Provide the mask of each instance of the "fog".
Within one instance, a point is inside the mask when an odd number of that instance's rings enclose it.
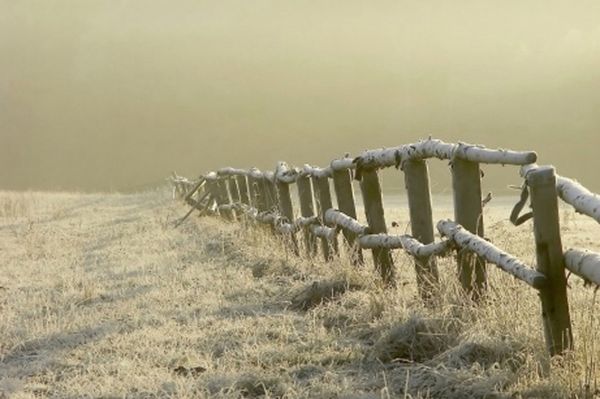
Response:
[[[0,189],[71,190],[136,190],[161,184],[172,169],[190,177],[223,166],[273,168],[278,160],[323,165],[347,152],[355,154],[364,149],[398,145],[431,136],[445,140],[481,143],[487,146],[538,151],[539,163],[554,164],[562,175],[574,177],[593,190],[600,191],[600,156],[600,1],[371,1],[248,0],[190,1],[42,1],[0,0]],[[486,183],[500,190],[512,182],[518,185],[517,168],[490,167]],[[435,177],[442,179],[444,165],[434,167]],[[385,178],[399,186],[402,179]]]

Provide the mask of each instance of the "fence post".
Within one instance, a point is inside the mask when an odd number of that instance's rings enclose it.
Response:
[[[333,170],[333,176],[334,188],[336,194],[338,209],[345,214],[357,220],[357,218],[351,173],[350,169],[345,169],[343,170]],[[362,265],[364,261],[361,248],[358,244],[356,234],[343,229],[343,234],[348,244],[353,264],[358,265]]]
[[[299,175],[296,182],[297,186],[300,205],[301,215],[304,218],[314,216],[313,193],[310,177],[303,175]],[[316,253],[317,246],[316,245],[316,237],[312,235],[308,226],[303,227],[304,235],[304,239],[307,255],[310,257]]]
[[[434,242],[434,234],[432,208],[427,161],[420,159],[414,159],[403,162],[403,170],[408,199],[412,236],[424,244],[429,244]],[[439,279],[437,264],[435,256],[421,258],[415,258],[415,265],[418,287],[421,297],[426,301],[430,300]]]
[[[227,180],[227,184],[231,198],[231,203],[236,204],[240,202],[240,197],[239,190],[235,176],[230,176],[232,177],[227,177],[226,182]],[[241,218],[241,213],[237,210],[232,210],[232,212],[238,220]]]
[[[235,203],[239,203],[240,201],[240,194],[237,182],[234,176],[227,178],[227,182],[232,202]]]
[[[315,190],[315,195],[317,207],[317,211],[320,219],[324,224],[325,216],[325,212],[329,209],[333,207],[332,202],[328,177],[324,176],[313,176],[312,179]],[[330,243],[326,237],[321,237],[321,241],[323,254],[325,260],[328,261],[333,258],[332,249],[334,253],[338,253],[337,239],[335,236]]]
[[[547,349],[552,357],[565,351],[573,349],[573,338],[566,289],[566,283],[564,259],[560,232],[555,169],[549,165],[530,172],[526,176],[527,182],[530,189],[533,212],[534,233],[536,245],[537,270],[545,275],[547,279],[547,286],[540,290],[540,298],[542,306],[542,315]]]
[[[248,189],[249,195],[250,205],[257,209],[258,211],[262,211],[261,204],[261,194],[260,183],[259,179],[249,175],[248,178]]]
[[[240,174],[235,177],[237,181],[238,190],[240,195],[240,200],[243,204],[250,205],[248,190],[247,184],[247,180],[245,175]]]
[[[280,182],[278,181],[276,184],[279,201],[279,205],[280,209],[282,215],[287,218],[289,223],[294,224],[294,214],[290,192],[289,185],[288,183]],[[287,237],[294,253],[294,254],[299,255],[298,245],[295,234],[293,232]]]
[[[219,196],[218,205],[225,205],[231,203],[228,192],[226,183],[225,178],[221,177],[217,177],[217,187],[219,192]],[[235,217],[231,209],[226,209],[221,211],[224,217],[229,220],[235,220]]]
[[[265,175],[262,180],[263,188],[264,186],[265,200],[266,206],[269,211],[274,209],[278,207],[276,190],[274,181],[270,178]]]
[[[216,180],[215,178],[211,178],[206,180],[206,190],[209,192],[212,199],[209,198],[209,203],[207,207],[211,208],[214,202],[215,204],[216,202],[217,208],[220,203],[220,195]]]
[[[456,157],[452,162],[452,179],[455,221],[472,233],[483,237],[484,231],[481,191],[481,173],[479,164]],[[487,284],[486,267],[484,259],[472,253],[465,251],[459,251],[457,257],[459,280],[464,290],[475,300],[479,299],[484,292]]]
[[[383,203],[381,190],[376,170],[363,170],[360,185],[370,234],[387,233],[387,229],[385,221]],[[389,284],[393,277],[393,261],[390,250],[386,248],[373,248],[372,251],[375,267],[380,274],[385,284]]]

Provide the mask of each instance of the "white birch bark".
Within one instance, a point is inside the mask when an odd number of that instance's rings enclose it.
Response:
[[[310,226],[310,230],[312,234],[318,237],[323,237],[330,241],[334,239],[336,237],[337,231],[335,228],[332,228],[325,226],[314,224]]]
[[[207,180],[216,180],[217,178],[218,177],[216,172],[212,171],[208,173],[203,177]]]
[[[560,198],[565,202],[571,205],[578,212],[588,216],[600,223],[600,195],[591,192],[577,181],[556,174],[557,191]],[[521,176],[526,178],[528,173],[542,168],[536,164],[523,166],[521,169]]]
[[[353,158],[347,157],[343,157],[345,158],[338,159],[331,161],[330,166],[331,170],[333,171],[350,169],[354,169],[357,165],[353,162]]]
[[[587,281],[589,281],[597,285],[600,285],[600,254],[588,250],[570,249],[564,253],[565,265],[567,269]]]
[[[332,209],[328,209],[325,213],[325,222],[330,225],[339,226],[354,233],[358,235],[362,235],[367,231],[368,227],[361,224],[358,221],[351,217],[338,210]]]
[[[248,176],[253,177],[251,178],[259,179],[263,178],[263,174],[258,168],[254,167],[248,170]]]
[[[324,168],[317,167],[309,165],[310,164],[305,164],[302,169],[302,175],[304,176],[325,177],[331,177],[332,175],[332,171],[330,167]]]
[[[359,237],[359,243],[362,249],[384,248],[391,249],[403,249],[417,258],[443,254],[449,249],[451,245],[448,241],[444,241],[425,245],[408,235],[369,234]]]
[[[435,255],[443,255],[447,253],[452,247],[452,242],[448,240],[441,241],[436,243],[424,244],[410,235],[400,235],[399,238],[401,242],[403,249],[409,253],[413,256],[417,258],[424,258],[429,257]]]
[[[434,139],[428,139],[417,143],[402,145],[397,147],[369,150],[364,152],[353,161],[362,167],[379,168],[400,165],[406,160],[415,159],[437,158],[442,159],[451,160],[457,157],[473,162],[491,164],[501,164],[524,165],[532,163],[536,161],[537,157],[536,153],[532,151],[516,151],[500,149],[494,150],[475,145],[460,143],[456,144],[446,143],[440,140]]]
[[[218,176],[232,176],[243,175],[247,175],[247,171],[242,169],[238,169],[231,167],[225,167],[220,169],[216,172]]]
[[[280,161],[277,166],[275,173],[275,179],[279,182],[288,184],[293,183],[297,180],[299,172],[298,168],[290,168],[286,162]]]
[[[482,257],[487,261],[494,264],[509,273],[533,287],[537,289],[542,288],[546,281],[546,279],[544,275],[530,268],[519,260],[480,237],[471,233],[455,222],[448,220],[441,220],[437,225],[439,232],[453,241],[460,247],[475,253]]]

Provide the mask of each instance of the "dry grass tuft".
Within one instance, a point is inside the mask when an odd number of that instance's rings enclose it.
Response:
[[[304,310],[304,311],[336,298],[340,296],[350,289],[358,289],[361,287],[355,284],[350,284],[348,281],[342,280],[336,281],[328,281],[314,282],[308,286],[300,290],[291,300],[291,308],[297,310]]]
[[[376,342],[370,356],[371,358],[376,359],[382,362],[424,362],[431,359],[445,350],[453,344],[456,339],[457,332],[447,328],[448,327],[443,320],[427,319],[417,316],[412,316],[406,321],[395,326]]]

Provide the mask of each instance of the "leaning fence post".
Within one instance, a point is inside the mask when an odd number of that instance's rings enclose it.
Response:
[[[338,209],[345,214],[357,220],[357,218],[351,173],[350,169],[344,169],[340,170],[333,170],[333,180],[337,201]],[[356,265],[360,265],[364,263],[362,252],[358,243],[356,234],[346,229],[343,229],[343,234],[349,246],[352,262]]]
[[[481,191],[481,174],[479,163],[468,161],[457,157],[452,160],[452,179],[455,221],[472,233],[483,237],[484,232]],[[486,287],[487,281],[485,261],[480,257],[466,251],[459,251],[457,257],[459,280],[464,290],[471,295],[474,300],[480,298]]]
[[[325,224],[325,213],[328,209],[333,208],[328,177],[324,176],[312,176],[313,184],[315,188],[315,192],[317,207],[317,211],[321,220]],[[326,237],[321,237],[322,249],[324,258],[327,262],[333,258],[332,249],[334,253],[338,253],[337,239],[334,235],[330,242]]]
[[[289,223],[292,224],[294,223],[294,214],[290,192],[288,183],[277,181],[276,184],[280,210],[282,215],[287,218]],[[289,236],[290,244],[294,253],[299,256],[298,245],[294,232],[290,232]]]
[[[235,177],[237,181],[238,190],[240,195],[240,200],[243,204],[248,205],[250,205],[248,190],[247,183],[247,179],[245,175],[241,174],[240,174]]]
[[[209,203],[207,204],[207,208],[211,208],[214,202],[215,204],[216,202],[217,208],[220,203],[220,195],[219,190],[217,186],[216,177],[211,176],[206,178],[206,189],[209,193],[210,197],[209,198]]]
[[[220,176],[217,180],[217,187],[219,192],[219,196],[218,205],[226,205],[231,203],[230,200],[225,179]],[[223,209],[225,210],[220,210],[224,217],[229,220],[235,220],[235,217],[231,209]]]
[[[234,176],[227,178],[227,182],[232,201],[234,203],[238,203],[240,200],[240,194],[237,182]]]
[[[376,170],[363,170],[361,174],[360,186],[364,204],[365,213],[369,227],[369,234],[387,233],[381,190]],[[390,250],[386,248],[373,248],[372,252],[375,265],[383,280],[386,284],[390,283],[393,277],[393,261]]]
[[[239,190],[235,176],[232,176],[227,178],[227,183],[229,191],[231,198],[232,204],[238,204],[240,201],[240,197]],[[241,213],[237,210],[233,211],[231,212],[235,212],[235,216],[239,219],[241,217]]]
[[[300,204],[301,216],[305,218],[314,216],[313,193],[310,177],[304,175],[299,175],[296,182],[298,192],[298,196]],[[316,238],[310,231],[309,226],[305,226],[303,229],[304,233],[304,240],[308,257],[315,255],[317,249],[316,242]]]
[[[546,343],[547,348],[551,356],[563,353],[564,351],[573,349],[573,338],[566,289],[565,267],[560,232],[555,169],[549,165],[533,170],[526,175],[527,183],[530,189],[536,247],[537,270],[545,275],[547,279],[547,286],[540,290],[540,298],[542,305],[542,313]]]
[[[412,236],[423,244],[429,244],[434,242],[434,234],[432,208],[427,161],[420,159],[407,160],[403,164],[403,170],[408,199]],[[439,277],[435,256],[423,258],[415,258],[415,264],[418,288],[421,296],[424,300],[429,300],[432,296],[433,290],[437,284]]]

